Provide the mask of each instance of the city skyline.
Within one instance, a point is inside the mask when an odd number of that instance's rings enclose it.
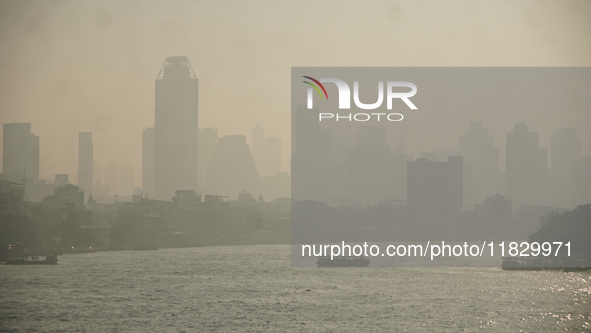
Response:
[[[539,133],[530,131],[526,123],[517,123],[512,130],[507,132],[507,151],[511,151],[511,156],[506,162],[508,173],[500,170],[498,147],[493,145],[493,138],[488,134],[488,129],[478,122],[473,122],[463,135],[458,134],[458,147],[446,150],[421,152],[418,156],[406,155],[407,145],[390,146],[387,139],[389,131],[387,126],[373,125],[360,127],[355,141],[341,133],[329,139],[332,149],[330,155],[344,155],[338,160],[350,167],[357,164],[362,171],[370,160],[376,168],[389,167],[381,171],[377,169],[370,173],[383,177],[394,177],[382,186],[369,178],[365,179],[347,175],[352,171],[347,168],[346,175],[332,175],[331,186],[335,187],[335,180],[348,178],[339,192],[343,201],[335,200],[334,204],[353,203],[360,199],[374,204],[381,200],[411,200],[406,197],[406,180],[406,163],[410,167],[420,160],[445,162],[449,156],[465,156],[464,167],[463,211],[471,211],[474,205],[481,205],[487,197],[500,194],[512,202],[515,209],[522,205],[540,205],[562,208],[572,208],[589,196],[574,179],[589,176],[584,170],[588,167],[591,155],[581,155],[584,146],[574,128],[564,128],[554,131],[552,148],[548,150],[539,146]],[[204,139],[200,147],[203,151],[203,165],[208,167],[211,160],[215,161],[214,166],[202,171],[199,189],[194,190],[202,194],[227,195],[235,200],[237,195],[245,191],[254,195],[273,192],[281,193],[273,183],[280,180],[267,172],[278,164],[267,159],[257,161],[251,147],[257,141],[264,143],[257,153],[262,157],[274,155],[273,161],[281,160],[277,156],[277,144],[264,146],[266,142],[281,142],[280,138],[266,137],[262,126],[256,125],[252,131],[250,141],[243,135],[217,136],[217,129],[199,128],[200,137]],[[144,181],[150,181],[149,176],[138,183],[134,177],[135,169],[128,165],[119,165],[112,161],[103,165],[95,159],[89,167],[95,169],[94,174],[85,173],[87,185],[90,174],[94,180],[94,190],[85,191],[86,201],[91,193],[96,198],[110,195],[129,196],[137,193],[154,199],[149,187],[144,188]],[[5,132],[4,136],[33,137],[37,156],[40,138],[31,133],[31,123],[8,123],[3,128],[13,129]],[[91,132],[80,132],[79,167],[83,160],[87,169],[92,158],[93,145]],[[70,183],[80,185],[80,175],[56,174],[47,183],[61,184]],[[235,179],[237,184],[218,185],[227,175],[243,173]],[[21,172],[3,173],[2,178],[17,181],[23,177]],[[49,188],[43,191],[33,190],[35,201],[45,197],[38,192],[49,194]],[[151,127],[142,132],[144,139],[153,140]],[[21,145],[17,140],[13,140],[8,151],[13,151]],[[149,161],[151,156],[144,146],[143,151]],[[482,182],[483,178],[497,184],[491,188],[491,183]],[[38,163],[29,169],[39,168]],[[225,164],[235,168],[226,169]],[[234,142],[230,147],[225,142]],[[552,189],[561,190],[555,194]],[[321,201],[333,201],[317,198]],[[222,143],[218,150],[218,142]],[[283,191],[283,196],[289,195]],[[182,187],[175,190],[187,189]]]
[[[564,128],[556,130],[553,135],[552,149],[539,148],[539,132],[530,132],[526,123],[517,123],[512,130],[506,133],[507,138],[513,138],[508,142],[512,147],[512,160],[518,157],[519,161],[507,160],[507,165],[517,165],[521,171],[511,171],[507,174],[498,163],[498,147],[490,145],[493,137],[486,134],[487,130],[480,122],[473,122],[463,135],[458,134],[459,148],[430,152],[422,152],[417,156],[407,155],[407,145],[400,145],[393,147],[388,144],[388,127],[377,125],[362,126],[354,141],[340,134],[333,138],[326,137],[331,143],[331,156],[345,153],[345,161],[359,155],[357,163],[365,164],[373,160],[375,165],[380,165],[379,159],[388,158],[389,168],[399,173],[402,179],[398,181],[395,176],[381,191],[358,195],[369,195],[373,204],[382,199],[406,200],[406,163],[424,160],[444,162],[450,156],[458,156],[469,157],[464,162],[464,187],[463,194],[464,202],[463,211],[471,210],[473,205],[482,204],[486,197],[499,194],[506,196],[517,209],[521,204],[548,205],[555,207],[572,207],[578,194],[582,193],[577,182],[569,182],[570,178],[582,173],[591,155],[580,154],[584,146],[574,128]],[[249,141],[245,135],[229,135],[217,137],[217,129],[207,128],[198,129],[206,139],[200,147],[203,151],[203,162],[206,166],[218,153],[217,142],[243,142],[231,148],[222,144],[222,155],[226,155],[225,160],[217,158],[215,166],[211,168],[217,176],[210,174],[209,167],[202,171],[202,177],[224,179],[220,169],[225,164],[251,165],[251,173],[249,186],[224,186],[233,189],[230,194],[223,191],[206,179],[200,181],[198,193],[234,196],[244,191],[255,195],[261,191],[260,182],[271,175],[260,170],[269,170],[273,164],[266,159],[257,163],[251,147],[257,134],[260,142],[273,142],[282,140],[274,137],[266,138],[262,126],[256,125]],[[111,161],[103,165],[99,161],[93,160],[94,171],[93,175],[95,192],[85,190],[87,199],[89,194],[103,196],[116,194],[126,196],[142,193],[150,198],[150,188],[145,188],[143,182],[150,181],[149,177],[139,182],[135,181],[135,169],[126,164],[122,166]],[[24,138],[35,137],[35,145],[39,144],[40,138],[31,133],[31,123],[5,124],[4,128],[24,129],[19,135]],[[349,196],[363,192],[359,187],[373,188],[367,184],[368,180],[358,179],[356,183],[350,183],[352,179],[348,176],[349,180],[344,185]],[[479,151],[485,157],[480,159],[472,157],[473,161],[479,160],[480,168],[470,160],[470,152],[462,153],[463,147],[472,135],[472,151]],[[79,185],[80,179],[68,174],[56,174],[50,179],[45,179],[50,183],[60,184],[59,179],[71,179],[65,182]],[[541,187],[525,194],[513,193],[512,184],[518,188],[531,188],[531,186],[519,185],[515,179],[531,184],[537,184]],[[93,147],[92,132],[80,132],[81,147]],[[384,146],[383,152],[367,154],[367,150],[356,151],[369,145]],[[22,172],[2,173],[3,178],[15,181],[22,178]],[[483,183],[481,179],[490,179],[498,184],[491,190],[485,190],[492,185]],[[78,159],[88,160],[92,153],[92,149],[81,154]],[[488,174],[494,177],[480,176],[478,169],[489,169]],[[151,127],[143,131],[144,139],[153,139],[150,135]],[[491,147],[492,157],[487,162],[485,147]],[[535,175],[536,166],[530,163],[539,163],[543,174]],[[207,148],[208,143],[211,139],[215,141],[215,145]],[[268,155],[264,146],[258,154]],[[11,146],[19,147],[22,145],[15,140]],[[9,136],[15,136],[14,130],[5,132]],[[377,174],[387,175],[389,171],[385,170],[381,173],[376,170]],[[543,178],[526,180],[525,176]],[[560,189],[560,193],[553,193],[551,189]],[[502,183],[502,179],[506,180],[506,188]],[[541,154],[538,159],[531,156]],[[148,163],[141,168],[149,167]],[[143,153],[147,153],[144,146]]]
[[[2,12],[15,14],[3,17],[0,32],[5,43],[0,48],[2,63],[0,123],[30,122],[34,133],[42,138],[40,162],[42,166],[41,176],[50,179],[56,173],[67,173],[75,177],[78,132],[93,132],[95,158],[103,164],[113,161],[119,165],[130,164],[136,171],[136,184],[141,180],[141,130],[153,125],[154,81],[165,58],[172,55],[187,55],[200,81],[200,127],[219,128],[219,136],[249,133],[256,124],[264,127],[267,136],[283,137],[283,167],[289,165],[289,77],[292,66],[591,66],[591,45],[577,42],[584,39],[591,24],[585,15],[591,4],[547,3],[531,6],[524,4],[458,2],[434,5],[418,1],[399,6],[382,2],[373,6],[351,3],[336,15],[329,4],[312,3],[324,17],[320,27],[345,26],[348,41],[336,39],[330,30],[303,26],[300,17],[306,17],[306,6],[215,3],[206,4],[178,3],[174,6],[106,1],[101,7],[83,3],[5,2]],[[484,124],[504,157],[505,134],[517,122],[526,121],[532,131],[540,133],[540,146],[549,149],[552,133],[559,128],[576,127],[582,142],[591,142],[591,135],[584,125],[590,123],[588,114],[566,116],[559,110],[555,114],[539,114],[532,109],[529,118],[508,114],[483,114],[476,110],[469,114],[458,114],[447,126],[449,133],[442,128],[431,134],[438,136],[437,148],[422,139],[429,133],[416,124],[404,124],[408,128],[394,138],[405,137],[409,153],[416,157],[422,151],[446,149],[456,143],[458,132],[463,132],[474,120]],[[444,37],[436,26],[446,25],[449,20],[457,21],[461,28]],[[359,29],[345,23],[369,15],[375,24]],[[484,26],[478,22],[492,22],[493,18],[505,22],[501,29],[498,25]],[[289,12],[277,26],[275,12]],[[390,43],[379,42],[366,36],[379,36]],[[404,24],[411,24],[412,29],[398,30]],[[591,154],[588,144],[582,155]],[[61,147],[61,151],[53,151],[47,147]],[[216,20],[217,12],[227,14]]]
[[[178,332],[275,331],[386,332],[529,331],[590,331],[591,203],[591,0],[548,1],[316,0],[284,1],[0,0],[0,269],[3,283],[0,331]]]

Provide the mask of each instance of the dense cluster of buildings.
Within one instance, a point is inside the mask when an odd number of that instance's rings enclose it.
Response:
[[[466,213],[474,218],[474,214],[497,216],[490,224],[500,227],[502,222],[515,220],[493,214],[497,208],[512,214],[536,216],[535,227],[539,227],[539,216],[563,209],[569,209],[591,202],[591,156],[582,156],[581,140],[577,136],[574,128],[559,129],[551,138],[550,166],[548,162],[549,151],[540,147],[538,133],[531,132],[525,123],[518,123],[506,134],[505,171],[500,170],[501,159],[499,147],[493,145],[493,138],[481,124],[476,122],[460,137],[457,149],[422,153],[416,159],[406,153],[406,149],[402,144],[392,150],[387,137],[387,127],[378,125],[352,125],[336,129],[329,126],[321,126],[312,112],[302,108],[294,114],[292,169],[292,198],[297,201],[314,200],[333,206],[345,205],[362,207],[376,206],[397,207],[405,213],[390,215],[404,216],[405,221],[410,221],[421,230],[437,230],[441,233],[458,232],[451,225],[462,220],[461,216]]]
[[[23,214],[57,225],[80,218],[76,226],[96,231],[92,242],[100,245],[127,246],[141,237],[169,244],[264,242],[286,241],[291,201],[317,201],[333,207],[387,207],[404,210],[404,220],[445,226],[466,212],[478,215],[482,221],[491,218],[506,221],[511,214],[529,211],[539,215],[553,210],[549,207],[571,208],[591,201],[591,156],[582,156],[581,142],[573,128],[557,130],[552,139],[548,166],[548,150],[540,148],[538,133],[531,132],[525,123],[518,123],[506,135],[505,170],[501,172],[499,147],[494,146],[492,137],[480,123],[475,123],[460,137],[457,149],[422,153],[418,158],[408,155],[402,141],[393,150],[388,143],[388,128],[383,126],[359,126],[353,135],[321,127],[312,110],[303,109],[295,111],[292,144],[291,178],[282,166],[282,143],[279,137],[266,137],[262,126],[254,126],[249,145],[245,135],[218,136],[218,129],[199,127],[199,82],[186,56],[167,57],[155,83],[155,125],[142,131],[141,186],[136,186],[134,169],[128,165],[121,167],[113,162],[103,165],[94,159],[95,144],[91,132],[79,132],[77,185],[72,184],[68,174],[56,174],[53,181],[40,179],[39,136],[33,135],[30,123],[6,123],[3,127],[3,165],[0,184],[0,213]]]
[[[155,82],[155,125],[142,131],[142,185],[136,186],[134,169],[127,165],[122,167],[113,162],[102,164],[94,158],[95,144],[92,132],[79,132],[77,184],[72,184],[68,174],[56,174],[54,180],[39,179],[39,137],[32,133],[30,123],[8,123],[3,125],[3,166],[1,175],[0,210],[7,213],[26,214],[37,221],[42,220],[58,229],[67,215],[74,216],[74,212],[88,212],[90,217],[79,220],[76,227],[94,231],[95,237],[91,242],[96,246],[128,246],[135,238],[156,239],[160,242],[193,244],[198,240],[211,243],[228,243],[262,241],[267,242],[288,241],[285,237],[285,216],[289,211],[289,205],[277,204],[290,194],[290,178],[281,165],[281,138],[264,136],[264,131],[259,125],[254,130],[250,149],[245,135],[230,135],[219,137],[216,128],[199,128],[199,109],[198,80],[188,59],[182,55],[166,58]],[[48,210],[60,211],[64,214],[48,214]]]

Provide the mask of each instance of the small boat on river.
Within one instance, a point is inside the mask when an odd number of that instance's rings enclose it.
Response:
[[[57,264],[58,262],[57,254],[44,254],[24,253],[19,254],[10,254],[9,257],[5,258],[5,263],[8,265],[50,265]]]

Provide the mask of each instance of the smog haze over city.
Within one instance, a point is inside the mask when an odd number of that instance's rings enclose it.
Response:
[[[268,135],[282,138],[284,147],[283,166],[289,166],[289,134],[290,128],[289,79],[291,66],[590,66],[591,46],[586,42],[591,26],[588,17],[591,5],[585,1],[546,2],[530,1],[515,3],[509,1],[487,2],[457,1],[450,3],[426,1],[378,1],[367,4],[332,2],[308,2],[272,3],[232,1],[217,2],[183,1],[172,2],[114,1],[73,2],[69,1],[3,1],[0,13],[1,99],[0,122],[32,122],[32,132],[41,137],[41,177],[50,179],[54,173],[76,175],[77,132],[93,131],[95,159],[105,165],[112,161],[122,167],[128,164],[135,170],[135,183],[141,182],[141,130],[154,125],[154,82],[166,56],[184,55],[189,58],[199,80],[199,126],[218,128],[220,136],[228,134],[249,134],[255,125],[261,125]],[[551,133],[560,128],[575,127],[583,142],[591,142],[591,135],[584,124],[589,124],[589,114],[549,115],[530,110],[519,117],[505,114],[482,114],[476,110],[466,114],[458,114],[443,126],[428,128],[423,124],[404,123],[406,144],[410,153],[455,148],[457,137],[467,129],[472,121],[480,121],[494,137],[496,146],[504,147],[504,135],[517,122],[526,121],[532,130],[540,133],[541,146],[549,148]],[[591,154],[591,145],[583,145],[584,154]]]
[[[0,331],[126,332],[195,331],[449,332],[485,330],[497,332],[591,331],[591,53],[591,2],[584,0],[470,1],[391,0],[351,1],[70,1],[0,1],[0,257]]]

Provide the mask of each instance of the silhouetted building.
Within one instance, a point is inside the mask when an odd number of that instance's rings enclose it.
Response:
[[[78,184],[80,188],[84,190],[86,196],[88,199],[88,195],[92,193],[93,189],[93,183],[94,174],[93,170],[94,164],[92,132],[79,132],[79,139],[78,162]]]
[[[496,194],[492,196],[487,196],[484,200],[482,204],[474,204],[474,213],[481,214],[490,217],[494,218],[498,223],[504,220],[508,220],[512,213],[512,204],[511,200],[507,200],[503,195]],[[496,227],[500,227],[500,223],[495,226]]]
[[[77,186],[72,184],[68,184],[63,186],[56,188],[53,196],[48,196],[43,199],[42,203],[53,208],[59,208],[70,207],[74,209],[84,209],[84,191]]]
[[[167,57],[155,83],[155,156],[155,198],[162,200],[171,200],[177,190],[198,190],[198,80],[186,56]]]
[[[244,135],[228,135],[219,139],[217,149],[211,160],[207,175],[207,177],[214,194],[229,196],[232,198],[237,198],[239,194],[245,191],[252,193],[259,193],[259,176],[252,155],[248,146]]]
[[[18,214],[23,212],[24,208],[24,185],[6,180],[0,180],[0,214]]]
[[[538,133],[529,132],[527,125],[524,123],[517,123],[512,131],[506,134],[506,190],[507,198],[512,200],[514,208],[524,205],[544,205],[546,202],[547,190],[547,150],[539,148],[539,140]]]
[[[209,166],[211,160],[217,148],[218,140],[218,129],[214,128],[199,128],[198,147],[199,154],[198,167],[198,171],[199,189],[201,193],[211,193],[207,179],[207,173]]]
[[[549,191],[549,198],[552,206],[564,208],[575,208],[577,201],[575,190],[575,184],[577,181],[574,173],[575,169],[575,165],[581,158],[582,147],[581,144],[581,139],[577,138],[575,128],[561,129],[555,132],[551,139],[551,166],[549,174],[549,180],[550,184]],[[590,188],[591,183],[588,183]]]
[[[586,204],[591,202],[591,155],[584,156],[578,161],[575,164],[574,176],[576,181],[575,183],[576,203],[578,205]]]
[[[69,174],[55,174],[55,183],[59,185],[65,185],[69,183]]]
[[[401,145],[396,147],[395,152],[390,158],[389,173],[390,197],[395,200],[406,200],[407,192],[407,162],[412,161],[413,157],[406,154],[406,147]]]
[[[299,200],[314,200],[326,203],[332,203],[334,200],[331,190],[330,183],[332,171],[329,164],[331,134],[329,130],[321,127],[318,121],[318,109],[307,110],[304,106],[300,105],[292,116],[292,164],[291,168],[292,172],[292,198]]]
[[[515,221],[512,217],[512,204],[511,200],[507,200],[503,195],[495,194],[496,195],[486,197],[482,203],[477,203],[473,205],[473,212],[463,216],[466,220],[467,224],[461,226],[458,232],[468,235],[474,239],[502,239],[508,237],[516,237],[523,229],[524,225]]]
[[[52,195],[54,193],[54,189],[60,186],[53,181],[49,182],[45,180],[35,180],[28,177],[25,181],[25,201],[34,202],[41,202],[44,197]]]
[[[483,128],[480,122],[472,122],[470,130],[466,131],[464,135],[459,138],[459,155],[464,156],[465,162],[469,162],[471,171],[468,175],[470,182],[470,186],[469,190],[471,201],[480,203],[488,196],[503,192],[499,184],[499,147],[493,145],[493,137],[487,134],[487,129]]]
[[[471,185],[472,175],[471,162],[464,159],[463,162],[463,191],[462,195],[463,199],[463,211],[468,211],[472,209]],[[462,156],[458,150],[454,149],[446,149],[442,150],[437,150],[433,153],[421,153],[419,158],[425,158],[429,161],[446,161],[449,156]]]
[[[3,178],[14,182],[23,183],[23,177],[30,178],[34,180],[39,180],[39,137],[31,133],[31,123],[4,123],[3,128]]]
[[[420,158],[415,161],[411,161],[407,163],[407,198],[408,206],[415,211],[419,212],[429,218],[440,218],[445,219],[451,217],[460,215],[462,213],[463,179],[463,156],[449,156],[447,162],[442,162],[430,161],[424,158]]]
[[[186,210],[196,208],[201,201],[201,195],[191,190],[175,190],[175,195],[172,200],[176,207],[181,210]]]
[[[142,133],[142,187],[144,192],[147,197],[153,196],[155,192],[154,185],[154,181],[155,155],[154,128],[150,127],[143,130]]]

